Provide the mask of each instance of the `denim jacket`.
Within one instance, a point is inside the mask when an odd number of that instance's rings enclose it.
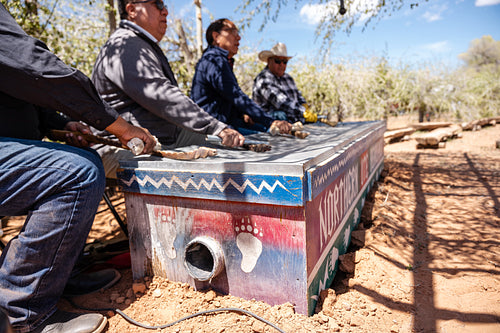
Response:
[[[249,98],[241,89],[234,74],[228,58],[228,51],[215,46],[209,46],[205,51],[196,66],[196,70],[193,79],[191,91],[191,97],[197,104],[214,117],[234,128],[241,120],[244,114],[249,115],[255,123],[259,123],[269,128],[273,120],[270,116]]]

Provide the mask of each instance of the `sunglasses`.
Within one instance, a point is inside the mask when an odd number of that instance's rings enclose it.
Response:
[[[162,0],[145,0],[143,1],[134,1],[130,3],[135,4],[146,3],[153,2],[154,1],[156,6],[160,11],[164,9],[164,8],[168,10],[167,5],[166,6]]]
[[[282,64],[282,63],[286,65],[288,62],[288,60],[274,59],[272,60],[277,64]]]
[[[226,31],[235,36],[240,36],[239,31],[237,28],[233,27],[234,28],[222,28],[221,31]]]

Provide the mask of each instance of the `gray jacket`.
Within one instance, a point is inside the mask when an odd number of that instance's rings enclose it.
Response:
[[[102,98],[106,101],[126,120],[134,125],[146,128],[166,146],[174,143],[182,127],[203,134],[219,134],[227,125],[219,121],[204,111],[178,88],[176,80],[166,57],[158,45],[140,31],[128,21],[122,21],[119,28],[112,35],[100,51],[95,64],[92,76],[92,80]],[[110,136],[106,133],[95,131],[99,134]]]

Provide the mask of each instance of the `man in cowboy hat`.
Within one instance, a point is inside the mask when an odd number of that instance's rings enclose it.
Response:
[[[298,121],[302,122],[306,121],[313,122],[317,120],[310,118],[315,116],[308,112],[306,101],[298,89],[293,79],[289,74],[285,73],[288,62],[292,57],[287,54],[286,44],[278,43],[270,49],[260,52],[258,56],[260,60],[268,64],[257,76],[254,80],[252,99],[275,119],[286,120],[293,123]]]

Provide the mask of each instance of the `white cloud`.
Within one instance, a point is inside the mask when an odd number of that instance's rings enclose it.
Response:
[[[314,25],[318,24],[325,17],[337,14],[339,9],[339,2],[335,0],[326,3],[318,4],[307,4],[302,7],[300,11],[300,16],[305,18],[307,23]],[[360,15],[358,22],[362,22],[369,18],[376,9],[376,6],[379,0],[353,0],[350,4],[346,6],[347,13],[344,15],[351,16]]]
[[[439,42],[437,42],[429,44],[424,45],[423,48],[428,51],[430,51],[436,53],[442,53],[450,51],[449,41],[441,41]]]
[[[475,6],[479,7],[484,6],[489,6],[496,5],[500,4],[500,0],[476,0],[475,2]]]
[[[437,21],[442,19],[442,14],[448,9],[448,5],[442,4],[444,5],[434,5],[430,7],[430,9],[425,12],[422,16],[427,22],[432,22]]]
[[[423,14],[423,18],[428,22],[438,21],[438,20],[442,19],[440,13],[433,13],[427,12]]]
[[[332,6],[330,2],[325,4],[307,4],[302,7],[300,11],[300,16],[305,18],[307,23],[314,25],[318,24],[322,19],[322,18],[327,16],[333,14],[335,8],[331,8]]]

